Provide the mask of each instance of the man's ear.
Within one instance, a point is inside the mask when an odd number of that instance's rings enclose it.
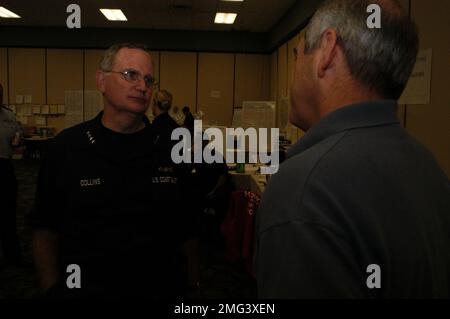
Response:
[[[337,54],[338,45],[337,44],[338,40],[338,36],[336,30],[332,29],[326,29],[323,34],[321,39],[319,51],[320,52],[318,64],[318,77],[322,79],[325,75],[326,71],[333,67],[335,65]]]
[[[105,77],[106,77],[105,73],[100,70],[97,70],[96,73],[96,84],[97,88],[100,92],[104,93],[106,89],[105,88],[106,84],[105,83]]]

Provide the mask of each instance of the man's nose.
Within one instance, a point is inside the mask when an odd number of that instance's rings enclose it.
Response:
[[[145,81],[143,77],[142,77],[138,79],[136,84],[136,88],[140,91],[144,92],[149,88],[146,85]]]

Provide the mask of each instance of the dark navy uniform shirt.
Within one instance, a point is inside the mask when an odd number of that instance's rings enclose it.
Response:
[[[334,111],[309,130],[303,138],[289,150],[289,160],[282,164],[278,173],[272,176],[266,189],[257,216],[257,264],[258,294],[262,298],[448,298],[450,283],[450,192],[448,180],[430,152],[408,135],[397,120],[395,101],[376,101],[351,105]],[[379,266],[380,288],[376,287],[375,268]]]
[[[163,286],[170,287],[170,281],[176,278],[174,271],[177,255],[177,247],[187,237],[185,217],[181,208],[182,201],[177,169],[173,163],[167,161],[167,155],[156,152],[155,135],[147,119],[145,128],[133,134],[121,134],[108,129],[101,124],[101,112],[95,119],[65,130],[58,135],[50,146],[48,155],[41,168],[38,181],[35,207],[32,220],[35,228],[47,228],[61,234],[61,270],[64,276],[68,264],[78,264],[83,272],[82,281],[93,290],[100,289],[100,291],[126,287],[149,286],[154,294]]]

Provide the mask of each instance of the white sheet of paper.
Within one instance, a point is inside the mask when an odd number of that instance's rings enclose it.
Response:
[[[23,109],[23,115],[26,116],[32,116],[32,107],[30,106],[24,106]]]
[[[65,114],[65,105],[58,105],[58,114]]]
[[[32,113],[35,114],[40,114],[41,112],[41,107],[37,105],[34,105],[32,108]]]
[[[16,104],[23,104],[24,99],[23,95],[16,95]]]
[[[98,91],[92,90],[88,90],[84,92],[84,120],[89,120],[95,118],[98,114],[103,108],[103,98],[102,94]]]
[[[212,90],[210,94],[211,98],[220,98],[221,96],[221,92],[216,90]]]
[[[30,95],[24,95],[24,103],[27,104],[31,104],[32,102],[32,96]]]
[[[417,58],[415,66],[405,89],[403,93],[398,102],[401,105],[406,105],[417,104],[421,105],[430,103],[431,80],[432,66],[432,49],[427,49],[419,52]]]
[[[35,124],[37,125],[41,125],[46,126],[47,124],[47,118],[43,116],[36,116],[35,119]]]
[[[22,124],[28,124],[28,117],[24,116],[18,116],[17,115],[16,120]]]
[[[58,105],[50,105],[50,114],[58,114]]]
[[[50,110],[49,105],[42,105],[41,108],[41,114],[49,114]]]
[[[65,128],[71,127],[82,122],[83,122],[83,93],[82,89],[77,91],[65,91]]]

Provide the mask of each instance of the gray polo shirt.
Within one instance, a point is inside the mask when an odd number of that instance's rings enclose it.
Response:
[[[0,158],[6,159],[10,159],[13,154],[13,148],[11,144],[15,136],[20,130],[19,126],[16,121],[14,113],[1,106],[0,107]]]
[[[272,176],[263,196],[257,215],[257,255],[256,260],[259,298],[448,298],[450,285],[450,190],[448,180],[431,153],[411,137],[398,123],[395,101],[376,101],[347,106],[332,112],[309,130],[289,152],[289,159],[282,164],[277,174]]]

